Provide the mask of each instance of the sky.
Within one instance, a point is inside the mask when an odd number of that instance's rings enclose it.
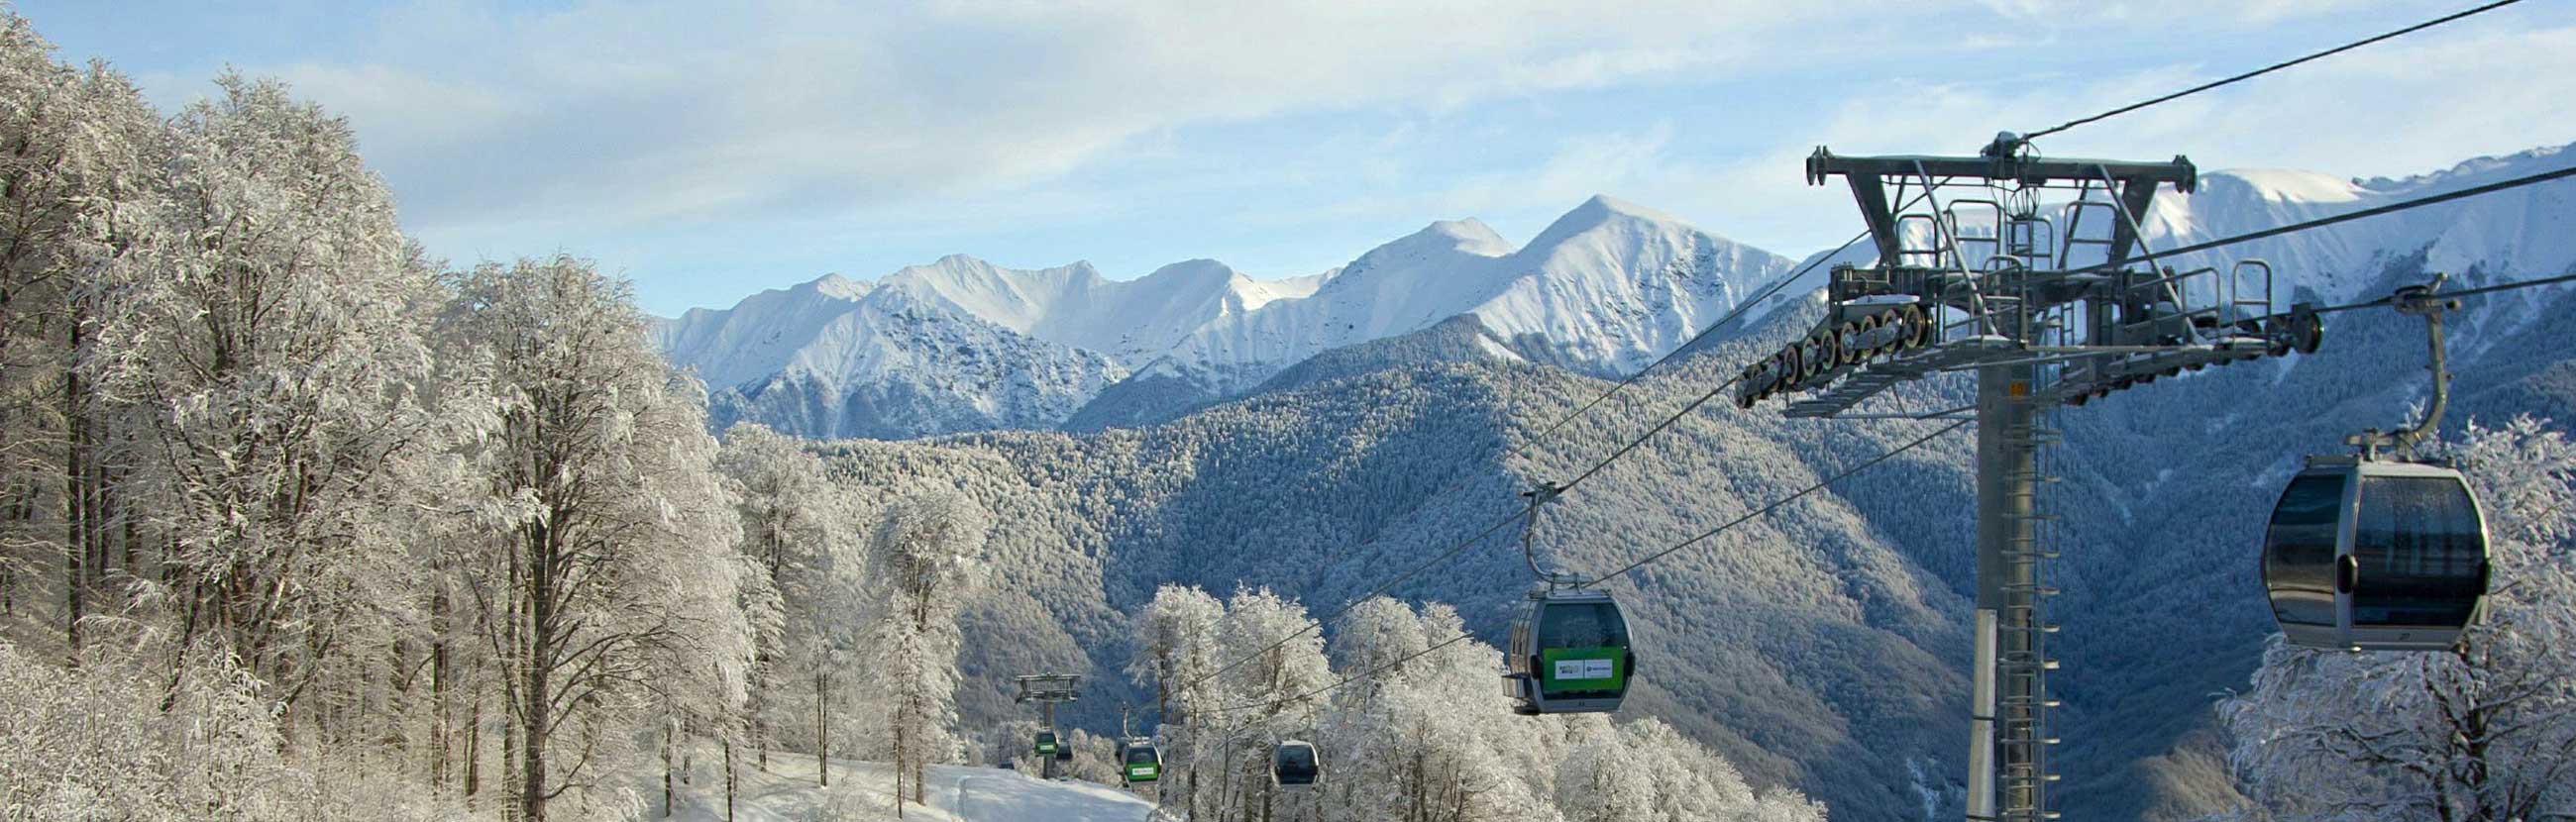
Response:
[[[1795,258],[1840,243],[1860,225],[1843,190],[1805,185],[1800,160],[1820,144],[1840,153],[1972,153],[1999,131],[2028,131],[2468,7],[2473,1],[2359,3],[2306,0],[1937,0],[1876,4],[1807,0],[1635,0],[1631,2],[966,2],[430,2],[18,0],[13,6],[71,62],[100,59],[134,78],[165,113],[206,96],[223,70],[277,78],[351,122],[367,160],[395,191],[405,231],[454,264],[565,252],[632,279],[645,309],[666,316],[835,273],[866,279],[957,252],[1024,269],[1088,260],[1113,279],[1137,278],[1167,263],[1210,257],[1260,279],[1319,273],[1435,220],[1477,217],[1518,243],[1596,192],[1671,212],[1710,232]],[[2040,140],[2046,155],[2157,159],[2185,153],[2203,168],[2297,168],[2355,177],[2421,174],[2477,157],[2576,142],[2576,2],[2531,0],[2442,27]]]

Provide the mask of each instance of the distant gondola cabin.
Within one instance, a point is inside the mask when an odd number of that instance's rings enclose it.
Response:
[[[1293,791],[1308,789],[1320,782],[1323,774],[1322,764],[1316,749],[1311,743],[1297,740],[1288,740],[1277,744],[1274,748],[1272,776],[1275,786]]]

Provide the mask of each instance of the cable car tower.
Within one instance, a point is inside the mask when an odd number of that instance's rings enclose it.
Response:
[[[2056,555],[2040,543],[2039,448],[2057,435],[2038,424],[2041,410],[2073,405],[2189,370],[2318,348],[2323,323],[2311,305],[2275,311],[2271,268],[2260,260],[2178,269],[2181,261],[2161,258],[2141,240],[2154,198],[2164,186],[2185,194],[2196,188],[2197,169],[2181,155],[2165,163],[2042,157],[2021,138],[2006,132],[1974,156],[1838,156],[1820,146],[1805,164],[1810,185],[1844,178],[1867,224],[1877,261],[1831,268],[1825,316],[1805,338],[1742,370],[1734,400],[1746,409],[1769,397],[1802,394],[1785,409],[1791,417],[1937,419],[1973,411],[1977,424],[1977,579],[1967,815],[1972,821],[2033,822],[2057,818],[2046,802],[2049,709],[2046,637],[2057,628],[2044,620],[2043,561]],[[1975,404],[1929,414],[1867,410],[1862,403],[1898,383],[1961,370],[1976,373]]]
[[[1041,778],[1054,778],[1059,770],[1058,761],[1069,758],[1070,748],[1059,743],[1056,737],[1055,707],[1058,703],[1077,701],[1080,676],[1068,674],[1020,675],[1013,679],[1018,688],[1014,702],[1023,703],[1037,702],[1042,706],[1043,728],[1036,749],[1042,757]]]

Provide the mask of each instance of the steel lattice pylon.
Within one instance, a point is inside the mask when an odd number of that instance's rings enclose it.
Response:
[[[2185,157],[2157,163],[2045,158],[2008,133],[1972,157],[1906,156],[1842,157],[1820,148],[1806,162],[1811,184],[1844,177],[1868,225],[1877,259],[1868,266],[1837,265],[1831,270],[1826,314],[1805,338],[1742,370],[1735,400],[1747,409],[1768,397],[1804,393],[1785,410],[1788,416],[1935,419],[1973,412],[1977,423],[1977,577],[1967,817],[2022,822],[2053,819],[2045,793],[2057,776],[2048,770],[2048,673],[2058,666],[2048,655],[2045,561],[2055,556],[2043,539],[2041,448],[2058,436],[2040,422],[2059,408],[2204,367],[2317,349],[2324,326],[2311,305],[2275,309],[2270,266],[2257,260],[2179,270],[2142,242],[2155,193],[2162,187],[2191,192],[2198,172]],[[1977,374],[1975,405],[1928,413],[1854,411],[1861,403],[1901,382],[1959,370]]]

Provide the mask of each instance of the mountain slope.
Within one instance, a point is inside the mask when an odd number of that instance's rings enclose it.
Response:
[[[1050,427],[1128,372],[1113,359],[1095,352],[1040,340],[988,321],[942,309],[904,288],[867,286],[828,278],[783,291],[765,292],[726,312],[697,311],[655,329],[676,366],[694,370],[711,385],[710,424],[720,429],[745,418],[813,437],[905,437],[920,431]]]
[[[1488,228],[1474,221],[1441,222],[1358,257],[1309,298],[1281,301],[1195,333],[1142,372],[1181,377],[1219,398],[1254,387],[1282,369],[1328,350],[1426,329],[1453,316],[1472,315],[1521,357],[1589,373],[1623,372],[1661,354],[1731,307],[1744,289],[1786,271],[1789,260],[1703,232],[1669,215],[1604,197],[1594,197],[1560,218],[1525,246],[1514,251]]]

